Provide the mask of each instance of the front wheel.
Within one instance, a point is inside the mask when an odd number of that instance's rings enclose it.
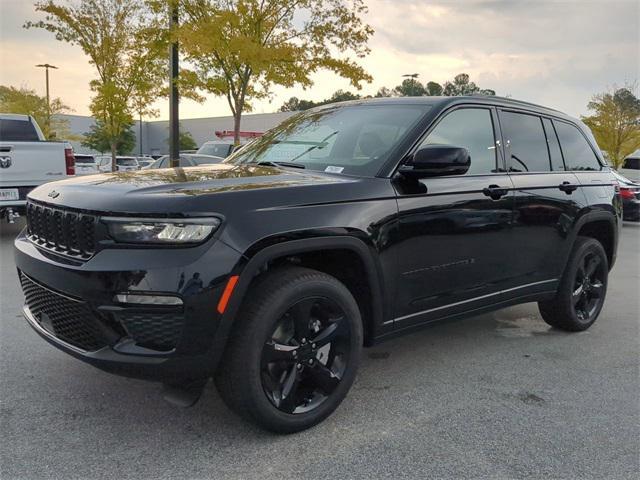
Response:
[[[267,274],[252,284],[216,376],[216,385],[226,405],[245,418],[271,431],[282,433],[290,433],[306,429],[320,422],[332,413],[345,397],[355,378],[362,347],[362,323],[357,303],[347,288],[335,278],[318,271],[297,267],[284,267]]]
[[[575,244],[559,286],[556,296],[551,300],[538,303],[539,309],[545,322],[554,327],[568,331],[584,331],[594,323],[601,311],[604,304],[606,294],[608,277],[608,260],[602,245],[595,239],[587,237],[578,237]]]

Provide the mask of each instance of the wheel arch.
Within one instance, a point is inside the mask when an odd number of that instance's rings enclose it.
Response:
[[[357,257],[366,276],[366,283],[370,293],[366,298],[367,305],[363,305],[363,299],[353,291],[353,285],[346,284],[358,302],[361,312],[365,337],[364,345],[372,345],[378,328],[383,323],[384,311],[382,276],[379,265],[376,261],[370,246],[360,239],[352,236],[343,235],[291,240],[271,245],[258,249],[252,248],[247,251],[252,251],[250,258],[246,253],[243,258],[246,263],[240,266],[235,274],[239,275],[238,281],[222,318],[218,333],[218,337],[227,338],[235,322],[235,319],[243,301],[249,293],[252,282],[260,275],[268,271],[268,266],[278,262],[285,262],[298,258],[308,258],[312,254],[334,255],[338,252],[348,252]],[[298,265],[307,266],[333,275],[344,282],[344,280],[320,264],[312,265],[290,262]]]
[[[579,236],[584,236],[594,238],[602,244],[607,256],[610,271],[615,263],[617,251],[618,235],[618,227],[619,223],[617,217],[609,212],[601,211],[589,212],[580,217],[575,224],[572,246],[576,240]]]

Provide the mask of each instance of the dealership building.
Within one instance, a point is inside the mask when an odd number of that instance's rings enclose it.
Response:
[[[168,153],[169,120],[160,121],[136,121],[133,129],[136,136],[136,146],[131,153],[137,155],[141,153],[147,155],[160,155]],[[233,116],[223,116],[180,120],[181,130],[191,134],[198,146],[209,140],[215,140],[215,131],[233,131]],[[293,112],[278,112],[274,113],[254,114],[242,115],[242,131],[253,132],[264,132],[275,126],[293,114]],[[73,135],[81,136],[88,132],[95,121],[92,117],[73,115],[59,115],[68,122],[70,130]],[[82,146],[80,141],[71,141],[76,153],[96,153]]]

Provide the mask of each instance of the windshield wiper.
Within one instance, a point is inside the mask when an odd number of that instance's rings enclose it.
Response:
[[[257,165],[264,166],[280,166],[296,168],[301,169],[306,169],[305,165],[296,163],[289,162],[275,161],[262,161],[257,163]]]
[[[327,144],[327,140],[328,140],[335,135],[339,133],[339,131],[334,131],[326,137],[320,142],[318,142],[310,147],[298,155],[294,157],[291,161],[294,161],[305,155],[313,150],[317,148],[323,148],[328,145]]]

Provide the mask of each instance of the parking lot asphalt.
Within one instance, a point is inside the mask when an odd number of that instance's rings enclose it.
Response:
[[[200,402],[192,409],[178,409],[163,402],[158,384],[116,377],[90,367],[53,348],[32,331],[21,316],[22,297],[13,263],[12,240],[19,228],[3,225],[0,243],[0,479],[32,478],[84,479],[121,478],[149,479],[236,478],[449,478],[453,479],[564,478],[636,478],[640,468],[640,385],[639,354],[640,226],[624,225],[617,265],[611,275],[607,302],[599,321],[587,332],[570,334],[554,330],[542,322],[535,304],[527,304],[457,322],[438,325],[366,350],[356,384],[338,411],[320,426],[293,436],[275,436],[256,429],[230,414],[211,383]]]

